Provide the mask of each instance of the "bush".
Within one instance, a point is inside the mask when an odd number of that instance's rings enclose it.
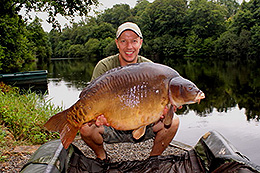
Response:
[[[44,123],[48,120],[50,116],[62,110],[60,107],[55,107],[49,100],[45,102],[43,95],[38,95],[34,92],[26,91],[25,94],[20,94],[20,90],[18,88],[14,88],[4,84],[5,83],[0,83],[0,125],[5,129],[0,137],[1,142],[0,147],[4,146],[8,142],[6,139],[12,138],[16,144],[28,144],[26,145],[35,144],[42,144],[53,138],[58,138],[58,133],[52,133],[43,128]]]

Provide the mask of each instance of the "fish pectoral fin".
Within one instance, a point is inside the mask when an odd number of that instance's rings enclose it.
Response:
[[[139,128],[135,130],[133,130],[132,134],[134,139],[135,138],[137,140],[141,138],[145,133],[146,129],[146,126],[143,126],[139,127]]]
[[[164,120],[163,121],[165,127],[168,128],[171,126],[172,120],[174,113],[173,105],[171,105],[170,108],[165,116]]]

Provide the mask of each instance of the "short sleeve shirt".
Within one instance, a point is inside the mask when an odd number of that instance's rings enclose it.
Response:
[[[115,54],[117,55],[110,56],[99,61],[95,67],[93,71],[93,72],[92,76],[91,81],[95,79],[106,72],[107,71],[117,67],[120,67],[119,54]],[[152,62],[152,61],[142,56],[138,55],[137,63],[146,62]]]

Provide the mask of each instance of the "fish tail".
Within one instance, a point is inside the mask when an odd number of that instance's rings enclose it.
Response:
[[[65,110],[53,116],[46,122],[44,126],[50,131],[55,131],[60,133],[60,138],[65,149],[67,149],[74,139],[79,129],[79,127],[76,127],[71,124],[67,121],[66,115],[68,110]]]

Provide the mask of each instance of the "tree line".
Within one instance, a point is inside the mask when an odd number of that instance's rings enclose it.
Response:
[[[52,24],[53,28],[59,28],[60,24],[57,20],[57,15],[68,16],[73,17],[77,15],[82,16],[86,15],[89,12],[91,5],[97,5],[99,0],[32,0],[28,1],[14,0],[1,0],[0,7],[0,73],[4,73],[15,72],[19,71],[25,66],[31,64],[36,61],[45,62],[49,60],[52,55],[51,44],[49,41],[48,33],[45,33],[40,23],[40,21],[37,17],[32,23],[28,23],[28,21],[31,17],[29,13],[33,11],[40,12],[45,12],[49,15],[47,21]],[[24,18],[19,14],[23,9],[26,14],[26,18]]]
[[[89,16],[86,20],[75,23],[61,30],[55,28],[48,33],[44,32],[38,19],[25,26],[21,25],[24,30],[19,30],[21,39],[21,43],[27,41],[30,45],[28,49],[23,49],[27,59],[17,59],[16,61],[20,66],[24,63],[36,58],[40,61],[45,62],[51,58],[83,58],[89,61],[97,61],[107,56],[118,53],[114,40],[117,27],[121,24],[127,21],[131,21],[137,23],[142,30],[144,41],[140,54],[156,62],[168,64],[178,60],[212,61],[216,60],[235,61],[258,61],[260,56],[260,0],[253,0],[240,4],[233,0],[156,0],[151,3],[146,0],[138,0],[136,5],[132,8],[126,4],[118,4],[102,12],[95,16]],[[17,53],[9,49],[10,55],[6,55],[5,47],[0,44],[0,69],[16,69],[4,61],[12,56],[11,55]],[[17,30],[13,30],[15,35]],[[6,23],[11,22],[9,19]]]

